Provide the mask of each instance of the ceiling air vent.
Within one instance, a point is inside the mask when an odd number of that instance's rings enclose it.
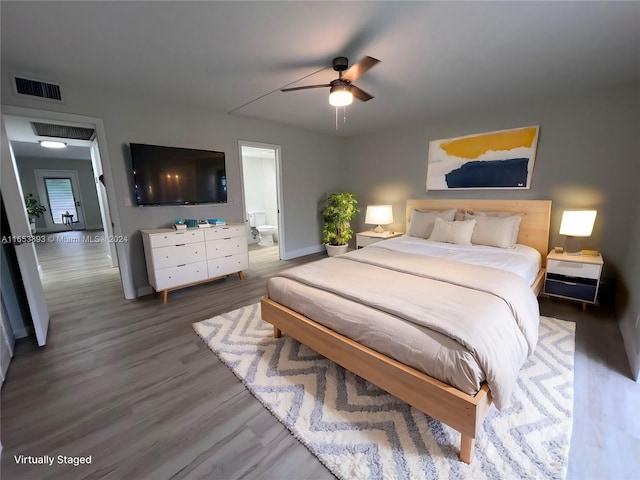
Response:
[[[90,140],[94,138],[95,129],[72,126],[34,122],[30,122],[34,132],[38,136],[54,137],[59,138],[81,140]]]
[[[12,75],[14,91],[16,95],[43,100],[57,102],[62,102],[61,88],[59,84],[58,84],[17,75]]]

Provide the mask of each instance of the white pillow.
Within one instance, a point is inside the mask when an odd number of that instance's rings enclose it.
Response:
[[[475,225],[476,225],[476,220],[455,221],[445,221],[440,218],[436,218],[434,228],[429,240],[440,242],[450,243],[462,245],[472,245],[471,240]]]
[[[519,231],[519,226],[522,218],[520,215],[502,216],[475,215],[465,214],[465,220],[476,220],[477,224],[471,239],[472,244],[493,246],[501,248],[515,248],[516,243]]]
[[[453,221],[457,208],[444,211],[427,211],[413,210],[409,224],[407,235],[427,239],[429,238],[433,230],[436,218],[440,218],[444,220]]]

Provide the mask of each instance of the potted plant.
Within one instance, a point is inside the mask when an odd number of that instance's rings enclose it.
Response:
[[[321,214],[324,223],[323,228],[323,242],[326,246],[328,255],[333,256],[339,255],[346,252],[348,248],[348,243],[353,235],[353,231],[350,226],[350,222],[359,211],[356,200],[354,195],[350,193],[332,193],[327,196],[323,203]]]
[[[25,205],[29,220],[31,232],[33,235],[36,231],[35,220],[48,210],[33,196],[34,195],[30,193],[26,195],[25,194],[24,199]]]

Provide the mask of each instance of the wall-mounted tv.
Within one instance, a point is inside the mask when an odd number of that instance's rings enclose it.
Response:
[[[137,205],[187,205],[209,203],[227,203],[227,184],[224,152],[211,151],[131,143],[130,146],[134,177]]]

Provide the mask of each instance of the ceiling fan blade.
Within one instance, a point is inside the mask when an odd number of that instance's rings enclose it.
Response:
[[[350,90],[353,96],[362,101],[365,102],[372,99],[373,98],[375,98],[369,94],[356,86],[352,84]]]
[[[367,71],[378,63],[380,63],[379,60],[369,56],[366,56],[357,63],[345,71],[341,77],[343,79],[353,83],[359,78]]]
[[[297,87],[287,88],[280,89],[280,91],[284,92],[302,90],[310,89],[323,88],[327,88],[332,86],[329,84],[323,84],[321,85],[313,85]]]

